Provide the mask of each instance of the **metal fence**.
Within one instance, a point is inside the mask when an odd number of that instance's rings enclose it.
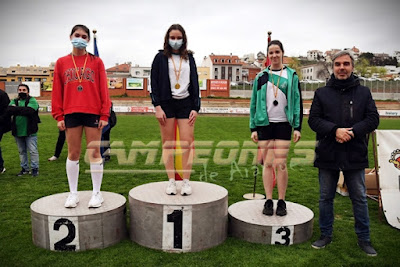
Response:
[[[360,84],[369,88],[375,100],[400,100],[400,81],[374,81],[360,80]],[[313,99],[314,93],[317,88],[325,86],[326,83],[307,83],[301,82],[302,95],[303,99]]]
[[[374,81],[360,80],[361,85],[363,85],[369,88],[375,100],[400,100],[400,81]],[[315,90],[326,85],[326,82],[314,83],[309,83],[301,82],[301,86],[302,94],[303,99],[313,99]],[[231,97],[241,97],[248,98],[252,96],[250,92],[252,89],[251,85],[243,84],[244,85],[231,86]]]

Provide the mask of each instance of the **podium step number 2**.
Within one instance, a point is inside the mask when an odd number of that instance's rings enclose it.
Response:
[[[67,218],[48,216],[49,232],[50,250],[61,251],[74,251],[79,250],[79,240],[78,217],[71,217]]]

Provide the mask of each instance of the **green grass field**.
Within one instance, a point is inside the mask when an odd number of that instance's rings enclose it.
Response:
[[[17,147],[13,138],[9,133],[4,136],[1,145],[7,171],[0,176],[0,266],[168,266],[264,266],[268,265],[293,266],[400,266],[400,231],[388,225],[384,218],[380,220],[378,214],[378,203],[368,199],[369,204],[371,231],[371,238],[379,257],[368,257],[357,247],[351,203],[348,197],[335,196],[335,219],[333,243],[323,250],[314,250],[309,244],[319,237],[318,216],[318,207],[319,189],[317,171],[309,160],[312,154],[315,135],[308,126],[306,118],[303,126],[302,137],[302,146],[291,147],[289,158],[289,185],[287,191],[287,200],[306,206],[314,212],[314,230],[312,239],[304,243],[288,247],[254,244],[230,237],[221,245],[201,252],[180,254],[168,253],[146,248],[136,244],[127,239],[116,245],[103,249],[79,252],[54,252],[36,247],[32,244],[30,206],[33,201],[41,197],[68,191],[68,184],[65,172],[65,163],[67,152],[66,145],[60,159],[54,162],[48,162],[47,158],[53,155],[58,132],[55,121],[48,115],[41,115],[42,121],[39,132],[40,176],[36,178],[30,176],[16,177],[15,174],[20,171]],[[204,153],[201,157],[204,163],[193,165],[192,180],[211,182],[225,187],[229,193],[229,205],[242,200],[242,194],[252,192],[253,180],[252,156],[242,165],[240,154],[250,140],[247,117],[199,116],[196,124],[195,141],[210,141],[200,143],[195,149]],[[136,160],[128,156],[140,145],[132,141],[140,141],[146,144],[160,139],[158,126],[154,116],[118,115],[118,125],[111,131],[111,140],[113,144],[111,162],[105,165],[105,170],[128,170],[119,174],[105,173],[101,190],[123,194],[127,199],[129,190],[136,186],[146,183],[166,180],[166,174],[137,174],[127,172],[133,169],[164,169],[160,163],[161,147],[156,145],[157,152],[154,163],[146,163],[147,157],[139,155]],[[81,156],[79,190],[92,190],[90,174],[85,172],[90,168]],[[399,119],[382,119],[379,129],[398,129]],[[259,174],[257,193],[264,193]],[[223,158],[228,158],[230,152],[234,162],[223,162]],[[221,157],[216,156],[216,149],[223,149]],[[372,148],[369,156],[372,160]],[[236,157],[234,148],[238,149]]]

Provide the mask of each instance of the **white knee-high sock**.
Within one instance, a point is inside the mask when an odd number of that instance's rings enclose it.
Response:
[[[77,193],[78,182],[79,172],[79,160],[77,161],[72,161],[67,158],[66,163],[66,170],[69,186],[71,194],[72,193]]]
[[[101,162],[90,163],[91,175],[93,187],[93,191],[94,193],[99,192],[101,187],[103,175],[103,161],[99,161]]]

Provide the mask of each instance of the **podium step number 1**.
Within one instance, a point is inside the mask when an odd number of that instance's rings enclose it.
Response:
[[[163,206],[163,218],[162,249],[165,250],[176,250],[178,251],[183,250],[187,251],[191,250],[192,224],[192,206]]]

